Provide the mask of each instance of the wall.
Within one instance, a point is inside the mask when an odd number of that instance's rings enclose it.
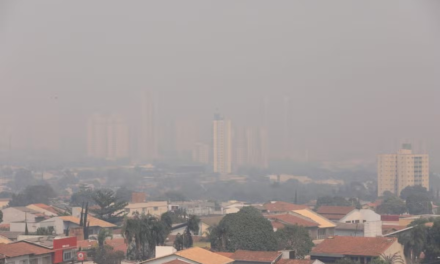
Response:
[[[155,258],[158,258],[164,256],[170,255],[176,252],[176,249],[174,247],[170,246],[156,246],[155,250],[156,254],[155,253]]]
[[[44,254],[46,255],[42,255],[35,257],[33,257],[29,258],[29,255],[21,256],[14,258],[8,258],[6,263],[8,264],[11,263],[18,264],[22,262],[27,260],[27,262],[28,264],[30,260],[33,259],[37,258],[38,260],[38,264],[52,264],[52,258],[51,254]],[[43,260],[44,257],[50,257],[50,259],[49,263],[44,263]]]
[[[18,222],[16,223],[10,223],[10,231],[13,232],[25,232],[26,224],[25,222]],[[32,223],[28,222],[27,224],[28,228],[28,231],[32,233],[36,231],[39,226],[39,224],[37,223]]]
[[[1,223],[7,223],[16,222],[25,221],[25,212],[24,212],[13,207],[10,207],[2,210],[3,216],[3,222]],[[27,222],[35,222],[35,217],[34,215],[30,213],[26,213],[26,216]]]
[[[382,236],[382,221],[372,221],[368,222],[365,222],[364,225],[364,231],[365,237],[373,237]]]
[[[404,252],[403,247],[397,240],[382,254],[385,256],[391,256],[396,253],[398,253],[402,258],[402,264],[406,264],[406,260],[403,253]]]
[[[63,220],[62,220],[59,218],[51,218],[38,223],[40,227],[44,227],[46,228],[50,226],[54,227],[55,232],[57,235],[61,235],[64,234],[64,227]]]
[[[352,236],[363,237],[364,235],[364,231],[362,230],[356,230],[358,231],[352,230],[347,230],[335,229],[335,235],[338,236]]]
[[[68,251],[72,252],[72,254],[74,257],[77,246],[77,238],[75,237],[67,237],[63,238],[53,239],[53,244],[54,256],[53,263],[62,263],[63,261],[63,256],[64,252],[68,252]]]
[[[380,221],[381,219],[380,215],[369,209],[363,209],[359,210],[354,210],[341,219],[339,222],[344,223],[348,223],[346,222],[352,223],[356,223],[357,220],[359,222],[357,223],[362,223],[372,221]]]

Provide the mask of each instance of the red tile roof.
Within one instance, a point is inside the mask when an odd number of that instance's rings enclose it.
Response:
[[[320,214],[328,219],[335,220],[339,220],[343,218],[345,216],[352,211],[356,209],[355,207],[349,206],[320,206],[317,211],[318,214]]]
[[[362,256],[379,256],[394,243],[397,241],[397,238],[381,237],[362,237],[340,236],[335,236],[335,237],[326,239],[312,250],[311,255],[332,254],[339,255]]]
[[[1,259],[7,258],[11,258],[20,256],[31,255],[38,255],[49,254],[53,252],[53,251],[43,247],[26,242],[22,241],[19,241],[21,242],[17,242],[8,244],[0,244],[0,251]]]
[[[281,222],[281,223],[291,225],[297,225],[307,227],[317,227],[320,225],[310,219],[308,220],[302,217],[297,216],[290,214],[281,214],[279,215],[272,215],[266,216],[269,220]]]
[[[166,262],[162,263],[164,264],[187,264],[189,263],[182,260],[176,259]]]
[[[231,258],[231,256],[235,253],[233,252],[213,252],[215,253],[226,257]]]
[[[381,221],[391,221],[395,222],[399,221],[399,215],[381,215]]]
[[[285,202],[279,201],[273,201],[275,202],[270,202],[263,205],[265,210],[267,210],[271,212],[287,212],[295,210],[300,210],[309,208],[305,205],[299,205]]]
[[[116,238],[112,239],[109,239],[105,240],[105,244],[111,246],[113,249],[113,251],[121,251],[125,253],[126,253],[127,249],[127,246],[124,239],[122,238]],[[90,249],[97,246],[98,242],[95,240],[81,240],[77,241],[77,247],[83,249],[81,250]]]
[[[272,262],[276,260],[280,257],[282,253],[274,251],[255,251],[237,250],[230,258],[235,260],[238,261],[244,261],[265,262]]]
[[[57,215],[60,213],[53,207],[45,204],[30,204],[38,207],[39,207],[45,210],[53,213]]]
[[[313,260],[307,259],[280,259],[280,260],[275,263],[278,264],[312,264],[313,262]]]

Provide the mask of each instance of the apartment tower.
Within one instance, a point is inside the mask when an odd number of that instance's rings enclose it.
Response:
[[[384,154],[378,156],[378,195],[381,196],[386,191],[399,195],[404,188],[408,186],[420,185],[429,190],[429,156],[426,154],[413,154],[411,144],[403,144],[401,149],[395,154]]]
[[[213,171],[222,174],[230,174],[232,171],[232,136],[231,121],[227,120],[220,116],[220,114],[215,114],[213,122]]]

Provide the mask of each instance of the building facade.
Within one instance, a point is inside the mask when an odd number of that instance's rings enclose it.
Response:
[[[384,154],[378,156],[378,195],[382,196],[385,191],[389,191],[394,194],[399,195],[404,188],[408,186],[420,185],[429,190],[429,156],[426,154],[413,154],[410,144],[404,144],[397,154]]]
[[[213,123],[213,171],[222,174],[230,174],[232,171],[232,134],[231,121],[223,118],[218,114],[216,114]]]

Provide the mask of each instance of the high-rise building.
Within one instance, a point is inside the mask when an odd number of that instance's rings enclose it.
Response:
[[[128,157],[129,153],[129,135],[128,126],[124,121],[121,116],[117,115],[108,116],[95,113],[88,119],[87,134],[87,153],[89,157],[109,159],[119,159]]]
[[[175,123],[175,148],[177,156],[181,159],[190,159],[198,138],[198,128],[195,122],[190,120],[177,120]]]
[[[240,128],[235,131],[235,163],[236,167],[249,167],[266,168],[268,164],[267,159],[267,148],[266,144],[267,136],[265,128]]]
[[[198,142],[194,145],[192,153],[192,160],[195,162],[202,164],[209,164],[210,160],[210,148],[208,144],[206,144]]]
[[[146,160],[152,160],[157,158],[157,143],[155,121],[155,107],[153,97],[150,92],[144,92],[142,96],[141,109],[141,123],[139,139],[139,158]]]
[[[291,159],[292,157],[292,116],[290,102],[290,98],[288,97],[284,97],[283,104],[283,155],[285,159]]]
[[[222,174],[228,174],[232,172],[232,134],[231,121],[223,118],[219,114],[215,114],[213,122],[213,171]]]
[[[384,154],[378,156],[378,195],[381,196],[386,191],[399,195],[404,188],[408,186],[420,185],[429,190],[429,156],[426,154],[413,154],[413,152],[410,144],[403,144],[402,148],[395,154]]]

